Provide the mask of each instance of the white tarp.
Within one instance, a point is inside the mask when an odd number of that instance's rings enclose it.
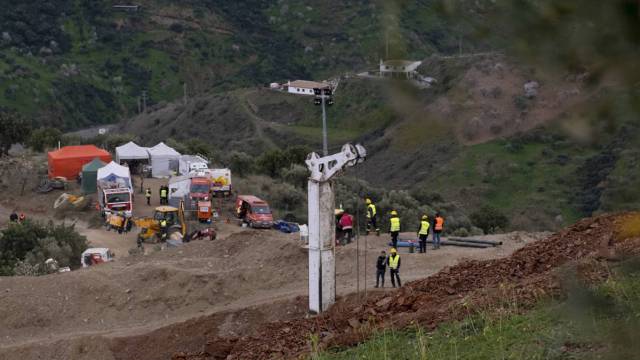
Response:
[[[182,155],[179,160],[179,171],[181,175],[185,175],[190,173],[193,171],[197,171],[201,170],[208,169],[208,161],[200,156],[196,155]]]
[[[181,154],[172,148],[161,142],[153,147],[148,149],[148,153],[150,158],[150,162],[152,167],[152,176],[156,178],[168,177],[172,174],[172,170],[178,170],[178,164]]]
[[[97,180],[99,185],[102,183],[115,183],[123,187],[127,187],[132,189],[131,178],[130,171],[128,167],[119,165],[113,161],[111,162],[97,171]]]
[[[133,142],[129,142],[116,148],[116,162],[119,163],[124,160],[149,160],[149,154],[147,149],[138,145]]]

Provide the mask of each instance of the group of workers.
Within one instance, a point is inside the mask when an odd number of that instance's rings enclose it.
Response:
[[[168,200],[169,190],[168,186],[164,185],[162,185],[159,189],[159,193],[160,205],[168,205]],[[147,187],[144,192],[147,204],[147,206],[150,206],[151,204],[152,191],[151,188]]]
[[[398,244],[398,239],[401,229],[401,221],[397,211],[393,209],[390,213],[389,224],[389,230],[392,246],[388,257],[383,250],[377,260],[376,267],[376,288],[380,286],[384,287],[384,278],[387,266],[389,267],[392,285],[394,287],[401,286],[401,282],[399,274],[400,264],[400,257],[397,252]],[[438,211],[431,223],[427,214],[421,216],[420,223],[416,233],[419,240],[419,253],[426,253],[428,236],[430,231],[433,233],[433,249],[436,250],[440,248],[441,234],[444,229],[444,219]],[[380,232],[377,221],[377,207],[368,197],[365,201],[367,206],[367,235],[374,230],[378,236]]]

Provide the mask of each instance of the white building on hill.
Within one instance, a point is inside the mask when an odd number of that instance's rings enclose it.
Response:
[[[417,68],[421,65],[422,61],[398,60],[385,60],[387,61],[380,60],[380,76],[385,77],[385,76],[396,77],[414,78],[418,75]]]
[[[329,88],[330,86],[328,83],[303,80],[298,80],[291,82],[290,80],[288,83],[288,92],[294,94],[305,95],[309,95],[314,96],[314,88],[321,88],[319,89]]]

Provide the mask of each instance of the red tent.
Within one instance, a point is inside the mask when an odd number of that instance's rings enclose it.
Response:
[[[48,153],[48,174],[50,178],[61,176],[69,179],[73,179],[77,178],[79,173],[84,165],[90,162],[96,157],[108,164],[112,159],[110,153],[93,145],[81,145],[79,146],[67,146],[60,149]]]

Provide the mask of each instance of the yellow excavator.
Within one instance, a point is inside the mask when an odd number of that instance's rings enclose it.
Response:
[[[187,233],[187,224],[185,220],[184,204],[181,200],[179,208],[168,206],[160,206],[155,209],[153,217],[147,217],[134,220],[135,225],[140,228],[137,241],[139,247],[145,242],[157,243],[168,240],[173,240],[182,242]],[[167,223],[166,228],[166,232],[162,232],[160,224],[164,219]]]

